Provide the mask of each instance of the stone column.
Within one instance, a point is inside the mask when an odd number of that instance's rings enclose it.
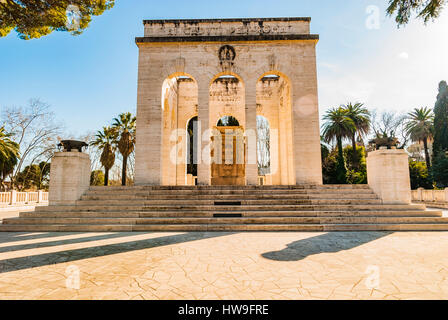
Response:
[[[245,166],[246,182],[247,185],[258,185],[258,174],[257,151],[257,123],[256,119],[257,113],[256,88],[257,83],[256,79],[248,79],[245,84],[245,118],[246,124],[245,128],[246,144],[246,162]]]
[[[369,153],[367,159],[367,172],[369,185],[380,198],[384,204],[411,204],[411,190],[408,155],[404,150],[398,149],[383,149],[375,151]]]
[[[448,204],[448,188],[446,188],[444,189],[445,193],[445,202],[447,202]]]
[[[49,205],[73,205],[89,189],[90,183],[90,159],[87,153],[75,151],[70,152],[59,152],[55,153],[51,161],[49,196]]]
[[[209,107],[210,85],[210,81],[205,77],[197,80],[198,84],[198,133],[198,155],[196,158],[198,162],[198,185],[211,185],[211,166],[210,162],[211,160],[210,149],[211,137]]]

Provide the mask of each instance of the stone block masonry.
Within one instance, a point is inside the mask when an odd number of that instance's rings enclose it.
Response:
[[[73,205],[89,189],[90,183],[90,160],[88,154],[75,151],[70,152],[59,152],[55,154],[51,162],[49,195],[49,205]]]
[[[379,150],[369,153],[367,159],[367,167],[368,181],[369,185],[373,190],[385,204],[411,204],[411,192],[409,166],[408,159],[408,155],[404,150],[398,149],[393,149],[389,150],[385,149],[383,150]]]

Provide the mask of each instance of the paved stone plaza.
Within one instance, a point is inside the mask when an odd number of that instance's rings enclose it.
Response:
[[[448,299],[448,232],[413,232],[407,233],[362,232],[358,233],[0,233],[0,299],[6,299]],[[76,275],[79,270],[79,283]]]

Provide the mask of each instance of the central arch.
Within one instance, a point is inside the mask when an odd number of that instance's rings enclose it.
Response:
[[[211,152],[212,160],[210,173],[212,185],[245,185],[246,181],[245,170],[244,128],[245,126],[245,87],[242,78],[237,74],[230,72],[224,72],[216,75],[210,83],[210,98],[209,105],[210,121],[212,133],[212,148]]]

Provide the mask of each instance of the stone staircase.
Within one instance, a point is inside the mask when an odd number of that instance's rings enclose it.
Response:
[[[246,186],[152,187],[93,187],[73,206],[59,206],[37,207],[35,212],[22,212],[19,218],[4,219],[0,227],[0,231],[22,231],[45,232],[53,231],[76,232],[182,231],[318,231],[448,231],[448,218],[442,218],[442,211],[425,211],[425,205],[384,205],[367,185],[304,185],[302,186]]]

